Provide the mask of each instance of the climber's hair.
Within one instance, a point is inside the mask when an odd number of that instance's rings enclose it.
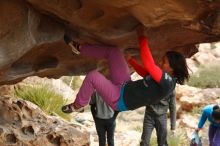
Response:
[[[173,74],[176,79],[177,79],[177,83],[182,84],[180,85],[184,84],[185,80],[188,80],[189,78],[188,68],[185,57],[180,53],[175,51],[168,51],[167,53],[166,51],[166,56],[168,59],[170,67],[173,69]]]

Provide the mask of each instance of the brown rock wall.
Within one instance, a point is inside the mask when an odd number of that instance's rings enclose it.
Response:
[[[194,44],[205,42],[220,41],[220,17],[219,12],[220,4],[220,0],[210,1],[201,0],[187,1],[178,1],[174,0],[158,1],[152,0],[148,1],[132,0],[134,1],[120,0],[105,1],[103,0],[57,0],[53,1],[45,0],[0,0],[0,84],[8,84],[17,82],[28,76],[38,75],[37,76],[57,78],[63,75],[73,75],[84,74],[96,67],[96,61],[88,58],[84,58],[80,56],[72,55],[68,47],[64,43],[62,39],[65,32],[70,32],[74,31],[78,33],[80,42],[85,42],[112,45],[117,46],[123,50],[130,48],[138,48],[137,40],[135,32],[136,27],[141,24],[147,28],[145,32],[149,39],[149,43],[154,56],[157,61],[167,50],[176,50],[181,52],[188,57],[198,51]]]

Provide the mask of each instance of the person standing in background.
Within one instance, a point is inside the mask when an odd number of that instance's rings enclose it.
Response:
[[[106,146],[106,138],[108,146],[114,146],[114,134],[116,125],[116,121],[115,121],[118,114],[118,112],[113,110],[112,108],[107,105],[97,93],[98,92],[94,92],[91,98],[90,104],[91,106],[91,111],[95,124],[98,137],[99,141],[99,146]]]
[[[197,132],[197,133],[201,130],[205,123],[207,119],[210,123],[208,135],[209,137],[209,142],[210,146],[220,146],[220,106],[218,105],[208,105],[204,107],[203,110],[200,120],[198,124],[198,128],[196,128],[195,132]]]
[[[114,146],[114,134],[116,126],[116,121],[115,121],[118,114],[118,112],[113,110],[111,107],[106,104],[97,92],[94,92],[91,98],[90,103],[90,108],[95,124],[98,137],[99,141],[99,146],[106,146],[106,138],[108,146]],[[109,79],[110,78],[109,73],[108,66],[107,62],[102,60],[103,61],[99,61],[97,65],[97,70],[101,73],[107,78]]]
[[[175,91],[173,91],[173,93],[167,97],[162,99],[159,103],[151,105],[146,106],[145,114],[144,119],[143,126],[143,130],[141,138],[141,142],[140,145],[143,146],[150,146],[150,140],[154,127],[156,130],[157,140],[158,146],[168,146],[167,141],[167,112],[169,107],[170,116],[171,126],[172,135],[173,134],[175,133],[176,119],[176,100]]]

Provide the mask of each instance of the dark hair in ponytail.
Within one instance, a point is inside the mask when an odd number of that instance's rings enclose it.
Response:
[[[215,105],[214,107],[213,105],[213,111],[219,109],[220,109],[219,105]]]
[[[219,105],[215,105],[213,108],[212,117],[214,120],[220,120],[220,109]]]
[[[180,85],[184,84],[184,81],[189,79],[189,76],[188,69],[185,57],[180,53],[175,51],[169,51],[165,53],[167,54],[166,55],[168,59],[170,67],[173,69],[173,73],[174,77],[178,78],[177,79],[177,83],[182,84]]]

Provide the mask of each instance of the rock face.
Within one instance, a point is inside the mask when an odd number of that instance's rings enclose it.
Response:
[[[198,107],[202,107],[209,104],[214,104],[219,103],[220,88],[211,88],[203,89],[192,87],[185,85],[181,85],[183,86],[177,86],[177,88],[176,89],[178,94],[177,95],[178,100],[181,104],[181,110],[187,111],[188,112],[192,112],[193,108]]]
[[[89,134],[86,129],[79,125],[75,124],[71,124],[64,121],[55,117],[49,117],[44,114],[39,108],[29,102],[21,100],[14,99],[9,97],[0,97],[0,116],[1,114],[0,123],[0,145],[3,146],[13,145],[20,146],[79,146],[89,146]]]
[[[58,0],[54,1],[44,0],[0,0],[0,84],[7,84],[17,82],[28,76],[36,76],[57,78],[63,75],[75,75],[84,74],[96,67],[96,61],[89,58],[85,58],[71,54],[70,49],[64,43],[62,39],[65,32],[78,32],[80,42],[85,42],[112,45],[117,46],[123,50],[129,48],[136,48],[138,47],[135,29],[140,23],[146,27],[146,33],[149,39],[150,46],[156,59],[163,55],[166,50],[177,50],[189,57],[197,51],[195,44],[220,40],[220,16],[219,12],[220,0],[211,1],[206,0],[178,1],[174,0],[158,1],[150,0],[146,1],[134,0],[130,1],[124,0],[114,0],[110,1],[98,0],[93,0],[87,1],[83,0]]]

